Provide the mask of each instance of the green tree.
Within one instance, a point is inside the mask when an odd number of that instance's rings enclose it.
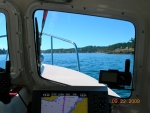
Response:
[[[135,38],[131,38],[129,42],[131,42],[131,47],[134,48],[135,42]]]

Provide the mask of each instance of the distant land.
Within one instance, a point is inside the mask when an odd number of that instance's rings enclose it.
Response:
[[[136,39],[132,38],[131,39],[129,42],[119,43],[107,46],[90,46],[82,47],[78,48],[78,52],[81,53],[101,53],[116,54],[134,54],[134,46],[135,40]],[[70,48],[68,49],[53,49],[53,53],[74,53],[75,51],[75,49],[74,48]],[[46,49],[48,50],[41,50],[41,53],[51,53],[51,49]],[[3,49],[0,49],[0,54],[5,54],[7,53],[7,49],[6,51],[3,47]]]
[[[81,53],[102,53],[117,54],[123,54],[121,53],[126,54],[134,54],[134,38],[130,38],[132,39],[128,42],[124,43],[119,43],[107,46],[90,46],[82,47],[78,48],[78,52]],[[53,53],[74,53],[75,51],[75,49],[74,48],[70,48],[68,49],[53,49]],[[48,50],[42,50],[41,53],[51,53],[51,49],[46,49]]]
[[[4,49],[0,49],[0,54],[6,54],[7,52],[8,51]]]

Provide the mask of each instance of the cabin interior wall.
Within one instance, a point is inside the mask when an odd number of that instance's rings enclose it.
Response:
[[[143,38],[144,42],[144,45],[142,45],[144,48],[143,52],[143,56],[140,60],[142,59],[143,61],[141,65],[140,64],[140,69],[142,73],[136,75],[138,79],[138,82],[134,84],[137,86],[137,89],[139,93],[138,98],[140,98],[140,100],[142,100],[140,104],[141,104],[140,110],[145,110],[146,113],[149,113],[150,111],[150,89],[149,91],[150,83],[150,62],[149,64],[150,60],[150,31],[149,33],[150,29],[150,13],[146,12],[143,12],[142,17],[145,23],[145,30],[141,30],[144,31],[143,34],[144,37],[140,37],[138,38]]]
[[[33,0],[12,0],[11,2],[19,12],[21,20],[21,26],[20,24],[22,31],[22,44],[23,48],[22,57],[22,62],[23,68],[22,72],[19,77],[14,80],[13,79],[13,83],[22,85],[26,85],[27,86],[29,91],[32,91],[31,86],[33,86],[34,83],[31,75],[32,71],[29,65],[30,63],[28,52],[28,47],[30,46],[26,43],[27,41],[27,35],[26,30],[27,32],[26,23],[26,12],[29,5],[33,2],[35,1]]]
[[[145,110],[145,112],[149,113],[150,111],[150,89],[149,91],[150,83],[150,72],[149,74],[150,67],[149,69],[150,65],[149,63],[150,61],[150,45],[149,47],[150,43],[150,32],[149,34],[150,29],[148,28],[150,28],[149,23],[150,17],[148,21],[147,19],[149,18],[145,16],[147,15],[143,15],[147,18],[145,18],[145,22],[147,22],[145,26],[146,26],[144,33],[146,35],[142,38],[144,38],[144,46],[143,44],[144,48],[143,57],[143,62],[141,66],[142,72],[142,74],[137,75],[141,77],[138,77],[139,81],[139,83],[136,83],[140,85],[138,91],[139,89],[140,94],[138,98],[140,98],[141,101],[142,99],[141,104],[141,109]]]
[[[135,0],[125,0],[127,1],[121,0],[80,0],[72,0],[74,1],[70,4],[80,6],[85,2],[85,4],[81,7],[86,6],[91,7],[91,10],[100,10],[103,6],[104,8],[109,7],[107,8],[112,9],[116,8],[121,9],[121,11],[127,10],[136,11],[141,17],[144,16],[144,17],[148,23],[145,24],[147,24],[146,27],[147,30],[145,32],[145,47],[143,48],[147,49],[144,51],[143,63],[144,65],[142,68],[143,75],[139,75],[138,79],[143,79],[140,81],[138,80],[138,83],[136,84],[140,84],[140,90],[141,94],[140,97],[143,102],[141,102],[141,105],[137,105],[140,107],[138,107],[135,105],[123,105],[121,109],[121,112],[123,113],[138,113],[138,110],[141,112],[146,113],[150,112],[150,90],[146,89],[150,87],[150,62],[150,31],[150,18],[149,14],[150,8],[149,9],[150,1],[146,0],[142,1],[144,2],[139,2]],[[27,9],[30,4],[36,0],[13,0],[10,2],[14,3],[20,12],[21,17],[22,21],[22,38],[23,42],[27,42],[26,25],[25,18]],[[30,60],[28,57],[24,57],[24,58],[25,70],[27,70],[25,73],[25,75],[27,75],[30,85],[38,85],[34,83],[33,82],[32,76],[31,72],[29,64],[30,64]],[[24,55],[28,55],[27,43],[23,43],[24,51]],[[136,111],[137,110],[129,110],[133,108],[139,109]],[[27,96],[23,96],[26,98],[30,97],[29,95]],[[18,101],[15,105],[16,106],[18,105]],[[27,94],[27,91],[26,93],[23,94]],[[143,111],[144,109],[145,111],[145,112]],[[12,107],[11,109],[13,109]],[[98,7],[95,7],[96,6]]]
[[[147,28],[148,38],[147,36],[148,40],[147,49],[147,54],[148,52],[146,63],[147,61],[146,68],[145,66],[146,70],[147,74],[146,72],[147,76],[147,79],[144,81],[146,82],[144,88],[145,86],[145,90],[148,92],[143,93],[145,94],[146,93],[147,95],[148,96],[145,95],[145,97],[148,97],[145,99],[149,100],[147,101],[148,103],[149,113],[150,111],[150,90],[146,88],[150,88],[150,14],[147,15],[149,15],[148,24],[148,30]]]

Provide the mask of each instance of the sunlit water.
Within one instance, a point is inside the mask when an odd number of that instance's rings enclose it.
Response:
[[[96,79],[97,81],[99,78],[99,74],[100,70],[104,70],[113,69],[121,71],[124,71],[125,65],[125,61],[126,59],[130,59],[130,71],[133,75],[133,73],[134,55],[130,54],[114,54],[96,53],[79,53],[80,68],[81,72],[82,72]],[[77,70],[78,70],[77,65],[77,61],[76,54],[72,53],[54,53],[53,58],[54,58],[53,62],[55,66],[56,65],[72,69]],[[130,96],[130,91],[124,90],[113,90],[117,93],[123,97],[126,97]],[[44,59],[43,63],[50,64],[51,64],[51,54],[44,54],[43,53]],[[0,67],[4,68],[5,66],[4,62],[6,58],[6,55],[0,55]]]
[[[0,66],[1,68],[5,68],[6,55],[7,54],[0,54]]]
[[[125,61],[126,59],[130,59],[130,72],[133,73],[134,55],[130,54],[114,54],[96,53],[79,53],[80,68],[81,72],[82,72],[98,80],[99,78],[99,74],[100,70],[105,70],[112,69],[122,71],[124,71],[125,65]],[[72,69],[77,70],[78,70],[77,65],[77,61],[76,54],[72,53],[55,53],[53,56],[54,59],[53,60],[54,65],[56,65]],[[130,91],[124,90],[114,90],[113,88],[114,91],[123,97],[127,97],[130,96]],[[42,54],[44,55],[44,59],[43,63],[50,64],[51,64],[51,54]]]

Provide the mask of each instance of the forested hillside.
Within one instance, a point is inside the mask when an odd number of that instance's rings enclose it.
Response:
[[[6,50],[4,49],[0,49],[0,54],[6,54]]]
[[[78,52],[81,53],[134,53],[134,42],[135,42],[134,38],[130,38],[132,39],[128,42],[124,43],[119,43],[107,46],[89,46],[78,48]],[[53,52],[56,53],[71,53],[75,52],[75,49],[73,48],[69,48],[71,49],[54,49]],[[52,51],[49,49],[47,50],[42,50],[42,53],[49,53]]]

